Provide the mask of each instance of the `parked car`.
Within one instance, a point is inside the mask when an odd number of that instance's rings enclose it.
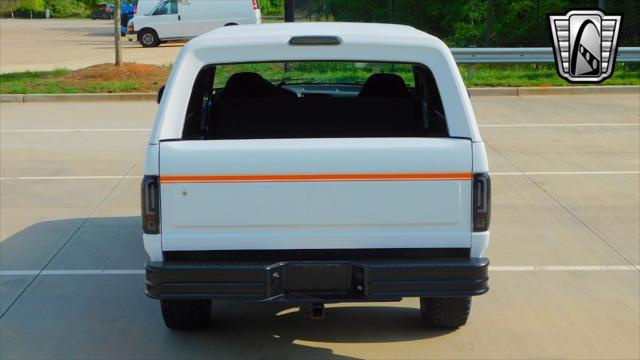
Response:
[[[113,19],[114,15],[114,11],[115,7],[114,4],[110,3],[102,2],[104,3],[100,3],[96,4],[96,8],[94,12],[91,14],[91,18],[95,20],[96,19]]]
[[[148,14],[140,16],[136,15],[128,24],[128,35],[130,39],[139,41],[142,46],[147,47],[158,46],[162,41],[181,39],[189,39],[219,27],[231,25],[250,24],[256,24],[261,22],[261,15],[258,0],[229,0],[207,1],[196,1],[184,2],[176,0],[162,0]]]
[[[450,51],[441,40],[408,26],[383,24],[295,23],[220,28],[189,42],[180,52],[165,89],[159,92],[159,108],[146,155],[142,185],[142,217],[144,245],[150,259],[146,264],[146,295],[160,301],[165,324],[171,329],[191,329],[207,325],[213,300],[308,303],[312,317],[323,318],[325,303],[343,302],[398,301],[405,297],[419,297],[422,317],[429,326],[456,328],[467,323],[472,296],[488,292],[488,259],[483,256],[489,243],[490,191],[487,156],[464,84]]]

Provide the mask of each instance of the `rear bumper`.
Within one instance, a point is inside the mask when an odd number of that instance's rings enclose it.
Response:
[[[480,295],[488,292],[488,258],[439,258],[424,260],[395,260],[391,259],[358,261],[287,261],[268,264],[242,261],[226,262],[147,262],[146,267],[146,295],[156,299],[211,299],[267,301],[324,302],[397,300],[406,297],[455,297]]]

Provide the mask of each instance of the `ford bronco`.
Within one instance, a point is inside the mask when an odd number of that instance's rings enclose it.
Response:
[[[171,329],[193,329],[207,325],[213,300],[280,302],[310,306],[312,317],[323,317],[325,303],[398,301],[405,297],[420,297],[421,316],[430,327],[458,328],[467,322],[472,296],[488,292],[488,259],[483,256],[489,242],[490,186],[487,157],[466,90],[451,53],[441,40],[410,27],[397,25],[326,23],[298,23],[226,27],[215,30],[190,41],[181,51],[164,91],[159,92],[159,108],[146,154],[142,194],[142,218],[145,248],[150,258],[146,265],[146,295],[160,301],[165,324]]]

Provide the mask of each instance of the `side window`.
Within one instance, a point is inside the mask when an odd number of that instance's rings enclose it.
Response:
[[[157,7],[152,14],[153,15],[171,15],[178,14],[178,7],[177,0],[166,0]]]
[[[209,66],[202,69],[195,80],[187,110],[182,137],[183,140],[198,140],[203,138],[209,124],[209,120],[215,94],[214,95],[213,83],[216,70],[215,66]]]
[[[429,69],[423,66],[417,66],[415,73],[417,83],[416,90],[416,94],[420,99],[423,124],[422,125],[426,130],[426,136],[433,137],[444,137],[449,136],[447,122],[441,98],[434,75]]]

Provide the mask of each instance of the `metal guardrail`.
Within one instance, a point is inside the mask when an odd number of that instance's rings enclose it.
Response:
[[[462,64],[466,63],[470,64],[489,63],[551,63],[555,62],[553,48],[452,48],[451,51],[457,63]],[[640,62],[640,47],[619,47],[616,62]]]

